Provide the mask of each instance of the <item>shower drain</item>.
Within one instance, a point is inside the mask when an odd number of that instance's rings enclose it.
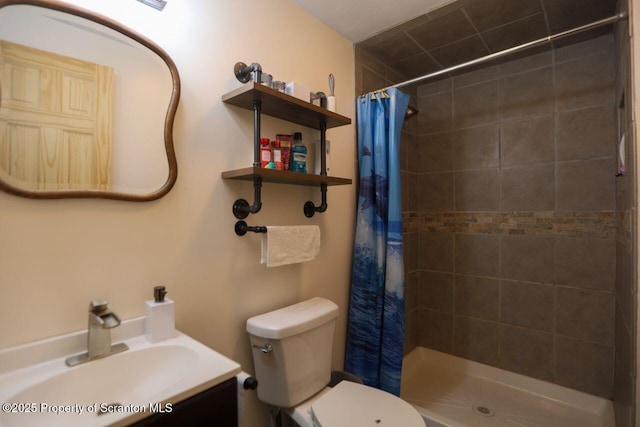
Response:
[[[472,408],[474,412],[482,416],[487,417],[491,417],[495,415],[495,411],[489,407],[477,405],[473,405]]]

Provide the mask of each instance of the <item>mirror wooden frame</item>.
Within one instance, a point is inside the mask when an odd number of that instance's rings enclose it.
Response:
[[[165,120],[164,133],[165,150],[167,157],[169,169],[168,177],[164,185],[154,192],[143,194],[138,194],[100,190],[72,190],[38,191],[21,189],[8,184],[0,179],[0,189],[11,194],[34,199],[87,198],[111,199],[129,201],[150,201],[158,199],[167,194],[175,184],[177,177],[177,163],[173,141],[173,125],[180,96],[180,80],[177,67],[166,51],[147,38],[111,19],[96,13],[71,5],[49,0],[0,0],[0,10],[6,6],[17,5],[28,5],[50,9],[80,17],[104,26],[122,34],[139,43],[159,56],[167,65],[171,74],[172,86],[172,92]]]

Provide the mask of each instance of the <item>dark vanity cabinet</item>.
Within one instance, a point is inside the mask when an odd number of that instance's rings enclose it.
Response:
[[[138,427],[174,427],[179,426],[200,427],[238,427],[237,381],[234,377],[222,383],[187,399],[172,405],[172,411],[168,413],[157,413],[132,425]]]

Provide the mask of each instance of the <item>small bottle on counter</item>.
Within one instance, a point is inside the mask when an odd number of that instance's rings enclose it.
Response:
[[[293,146],[291,152],[292,153],[291,170],[294,172],[303,173],[307,173],[306,159],[307,155],[307,147],[303,144],[302,139],[302,134],[299,132],[295,132],[293,140]]]
[[[146,310],[145,329],[147,339],[152,343],[168,339],[174,337],[175,331],[174,302],[165,296],[167,292],[165,286],[154,286],[154,300],[145,301]]]
[[[281,144],[279,140],[275,140],[273,141],[272,142],[272,157],[273,161],[275,164],[275,169],[278,170],[283,170],[282,156],[282,152],[280,144]]]
[[[260,138],[260,163],[262,168],[266,168],[272,160],[272,153],[270,145],[270,141],[269,138]]]

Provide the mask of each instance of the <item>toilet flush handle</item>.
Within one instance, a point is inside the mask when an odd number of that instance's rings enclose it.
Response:
[[[272,345],[268,343],[267,343],[263,345],[265,346],[253,345],[252,347],[258,349],[265,354],[266,354],[270,353],[273,349]]]

